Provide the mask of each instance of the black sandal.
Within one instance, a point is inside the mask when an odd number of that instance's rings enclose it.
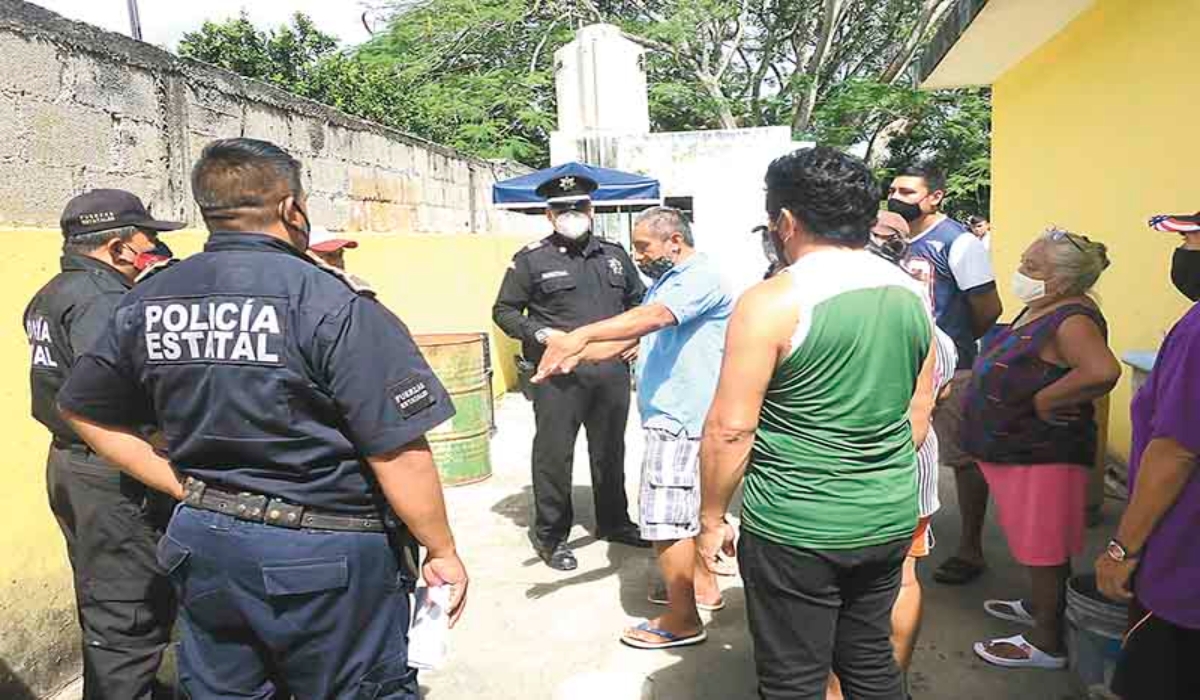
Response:
[[[941,564],[935,571],[933,577],[936,582],[948,585],[964,585],[977,579],[985,572],[986,566],[973,563],[953,555]]]

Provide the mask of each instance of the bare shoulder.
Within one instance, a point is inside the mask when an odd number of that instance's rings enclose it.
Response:
[[[750,327],[755,335],[788,336],[797,321],[799,310],[799,304],[792,292],[793,284],[787,273],[781,273],[752,287],[741,296],[736,305],[732,323]]]

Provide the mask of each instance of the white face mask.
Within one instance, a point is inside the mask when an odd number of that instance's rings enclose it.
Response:
[[[1046,297],[1046,283],[1042,280],[1036,280],[1018,271],[1014,275],[1012,281],[1012,290],[1015,296],[1027,305]]]
[[[582,212],[574,211],[567,211],[555,216],[554,225],[556,232],[565,237],[572,240],[576,240],[582,237],[591,229],[592,223],[590,217]]]

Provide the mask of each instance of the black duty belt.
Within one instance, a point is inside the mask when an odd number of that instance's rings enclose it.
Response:
[[[291,529],[312,529],[354,532],[384,532],[400,528],[401,524],[395,517],[359,516],[339,514],[294,504],[264,495],[247,492],[232,492],[208,485],[189,476],[184,483],[185,495],[182,503],[194,508],[226,514],[242,520]]]

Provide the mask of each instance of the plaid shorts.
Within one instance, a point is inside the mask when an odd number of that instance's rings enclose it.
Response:
[[[666,430],[645,428],[645,446],[639,503],[640,529],[642,538],[649,541],[666,541],[690,538],[699,533],[700,488],[699,467],[700,438],[689,438],[683,431],[677,435]]]

